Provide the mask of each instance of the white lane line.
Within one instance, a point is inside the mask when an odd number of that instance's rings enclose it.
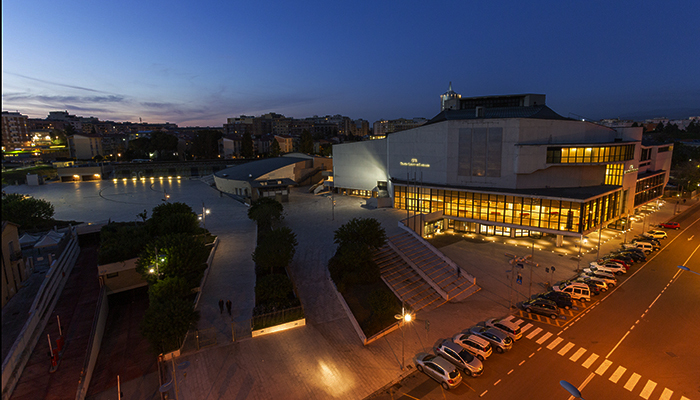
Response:
[[[483,397],[488,391],[489,390],[485,390],[479,397]]]
[[[530,323],[526,324],[525,326],[521,327],[521,332],[524,333],[532,327],[534,326]]]
[[[628,334],[629,336],[630,331],[627,331],[626,333],[614,347],[608,354],[606,357],[607,358],[611,357],[610,356],[622,342],[627,336]]]
[[[673,393],[673,391],[667,388],[665,388],[660,397],[659,400],[669,400],[671,397]]]
[[[494,386],[501,382],[501,379],[500,379],[494,383]]]
[[[542,328],[537,328],[531,332],[527,337],[528,339],[532,339],[538,334],[542,331]]]
[[[552,336],[552,334],[548,332],[546,333],[536,341],[537,344],[541,344],[543,343]]]
[[[579,391],[583,390],[583,389],[592,379],[595,375],[594,373],[591,373],[578,388]],[[575,400],[574,395],[570,396],[568,400]]]
[[[581,348],[575,352],[570,358],[571,361],[576,362],[586,351],[586,349],[582,348]]]
[[[585,368],[588,369],[599,357],[597,354],[593,353],[593,354],[588,357],[588,359],[581,365]]]
[[[626,368],[619,366],[612,375],[612,376],[608,379],[614,383],[617,383],[626,370]]]
[[[557,345],[563,341],[564,340],[560,337],[558,337],[550,343],[547,347],[550,350],[554,349]]]
[[[520,366],[527,360],[523,360],[519,363],[519,367]]]
[[[647,383],[645,386],[639,396],[645,399],[645,400],[649,398],[651,394],[657,385],[657,383],[650,380],[649,379]]]
[[[628,391],[632,391],[636,385],[639,380],[641,376],[637,373],[633,373],[625,385],[624,388],[628,390]]]
[[[605,359],[602,364],[596,369],[595,373],[602,376],[607,370],[612,363],[612,361]]]
[[[535,354],[534,351],[531,355],[530,354],[528,358],[532,358]]]
[[[515,370],[512,369],[506,374],[509,375]]]
[[[574,343],[570,342],[569,343],[559,350],[558,354],[562,356],[564,356],[574,345]]]

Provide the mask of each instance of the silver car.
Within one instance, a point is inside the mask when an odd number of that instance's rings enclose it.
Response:
[[[486,321],[485,324],[486,326],[498,329],[509,335],[514,341],[520,340],[522,337],[522,333],[520,327],[516,324],[508,320],[500,318],[493,318]]]
[[[459,345],[474,355],[480,360],[483,361],[487,358],[492,355],[492,347],[489,342],[475,335],[468,333],[458,333],[453,337],[453,342]]]
[[[462,370],[467,375],[474,377],[480,376],[483,372],[483,365],[481,361],[465,349],[459,345],[450,340],[445,340],[436,347],[435,352]]]
[[[486,340],[490,342],[497,352],[503,353],[511,349],[513,344],[513,340],[505,333],[497,329],[479,326],[474,326],[469,329],[469,332]]]
[[[420,352],[415,358],[416,368],[430,377],[439,382],[444,389],[448,390],[457,387],[462,380],[462,377],[456,367],[442,357]]]

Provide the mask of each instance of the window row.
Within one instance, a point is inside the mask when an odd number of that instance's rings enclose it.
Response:
[[[606,166],[605,185],[614,185],[621,186],[623,178],[624,172],[624,164],[609,164]]]
[[[638,180],[636,184],[634,207],[636,207],[649,201],[659,197],[663,194],[663,188],[665,180],[665,172],[657,175],[652,176]]]
[[[634,158],[634,153],[635,145],[583,147],[547,147],[547,163],[561,164],[574,163],[594,163],[627,161]]]

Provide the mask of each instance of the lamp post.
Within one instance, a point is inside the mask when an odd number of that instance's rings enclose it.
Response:
[[[700,275],[700,273],[697,272],[692,270],[687,267],[682,265],[678,265],[677,267],[682,270],[693,273],[697,275]]]
[[[202,211],[201,218],[203,225],[204,228],[206,228],[206,215],[210,213],[210,210],[205,208],[205,205],[203,201],[202,203]]]
[[[561,380],[559,384],[573,396],[581,400],[584,400],[579,390],[572,384],[564,380]]]
[[[404,370],[405,366],[404,364],[405,354],[405,338],[403,326],[405,324],[411,322],[413,317],[411,313],[406,310],[404,306],[402,306],[402,313],[394,316],[397,320],[401,321],[399,326],[402,334],[402,351],[401,366],[401,370]]]

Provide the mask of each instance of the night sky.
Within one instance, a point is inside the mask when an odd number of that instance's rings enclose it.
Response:
[[[453,89],[464,96],[528,93],[546,93],[548,105],[561,115],[588,119],[669,117],[682,118],[700,114],[700,1],[380,1],[155,1],[4,0],[2,5],[3,43],[2,109],[41,118],[56,110],[117,121],[171,122],[184,126],[221,126],[228,117],[275,112],[298,118],[316,115],[339,114],[369,120],[422,117],[430,118],[439,112],[439,97],[452,81]]]

